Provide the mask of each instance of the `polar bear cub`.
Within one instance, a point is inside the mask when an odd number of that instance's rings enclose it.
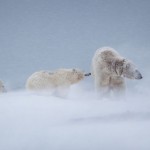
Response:
[[[3,93],[7,92],[6,91],[5,87],[2,81],[0,79],[0,94]]]
[[[112,48],[108,47],[102,47],[96,51],[94,56],[92,60],[92,73],[94,78],[95,86],[96,90],[102,95],[108,96],[110,93],[110,92],[114,94],[115,95],[120,95],[124,94],[125,90],[125,81],[124,77],[131,79],[142,79],[142,77],[141,73],[140,73],[132,62],[122,57],[117,51]]]
[[[59,69],[57,70],[52,72],[50,71],[41,71],[33,73],[27,80],[26,84],[26,88],[29,90],[36,91],[53,91],[59,96],[65,97],[67,93],[69,87],[73,84],[77,83],[83,79],[84,79],[85,76],[89,76],[90,74],[91,73],[86,74],[82,71],[78,69]]]

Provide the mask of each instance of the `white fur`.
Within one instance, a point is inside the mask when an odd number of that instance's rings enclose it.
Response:
[[[117,95],[120,94],[122,95],[125,91],[125,82],[124,77],[126,77],[132,79],[141,79],[142,77],[140,73],[132,63],[128,60],[122,57],[117,51],[112,48],[108,47],[105,47],[101,48],[96,51],[94,56],[92,60],[92,73],[94,78],[95,86],[96,90],[102,95],[108,96],[111,92],[112,91],[114,95],[117,94]]]
[[[69,86],[78,82],[84,78],[84,74],[81,70],[77,69],[59,69],[53,72],[47,71],[41,71],[33,73],[27,80],[26,84],[26,88],[29,90],[36,91],[52,91],[56,92],[59,96],[66,96],[68,88],[71,87]]]

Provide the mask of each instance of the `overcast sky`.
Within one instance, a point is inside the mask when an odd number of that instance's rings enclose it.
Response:
[[[11,85],[13,87],[23,87],[26,79],[34,71],[47,69],[51,70],[64,67],[69,68],[77,67],[86,71],[89,71],[92,57],[97,48],[104,46],[110,46],[118,50],[123,55],[128,58],[133,60],[140,68],[145,64],[147,69],[143,71],[150,69],[146,64],[149,59],[150,37],[150,0],[75,0],[18,0],[0,0],[0,74],[0,78]]]

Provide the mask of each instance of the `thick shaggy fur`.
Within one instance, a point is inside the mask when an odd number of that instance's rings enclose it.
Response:
[[[97,50],[92,60],[92,73],[94,78],[95,86],[96,90],[103,95],[107,96],[106,95],[110,94],[110,91],[113,91],[114,94],[123,94],[125,91],[125,82],[124,77],[126,77],[132,79],[141,79],[142,77],[142,76],[135,66],[128,60],[122,57],[117,51],[112,48],[108,47],[104,47]]]
[[[33,91],[49,91],[54,90],[60,96],[64,96],[66,95],[64,91],[70,87],[70,85],[74,84],[82,80],[83,79],[85,74],[81,70],[77,69],[59,69],[53,72],[47,71],[41,71],[33,73],[27,80],[26,84],[26,88]]]

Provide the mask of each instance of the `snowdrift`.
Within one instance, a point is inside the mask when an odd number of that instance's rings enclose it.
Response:
[[[1,95],[0,96],[0,145],[1,149],[6,150],[44,150],[101,150],[108,150],[112,149],[117,150],[134,150],[132,149],[141,150],[146,150],[150,149],[149,139],[150,137],[150,132],[149,128],[150,124],[150,102],[148,98],[149,94],[145,89],[138,91],[138,94],[128,94],[127,99],[118,101],[106,99],[100,100],[96,99],[93,92],[89,91],[83,91],[77,86],[73,86],[67,99],[56,97],[49,95],[30,93],[23,91],[13,92]]]

